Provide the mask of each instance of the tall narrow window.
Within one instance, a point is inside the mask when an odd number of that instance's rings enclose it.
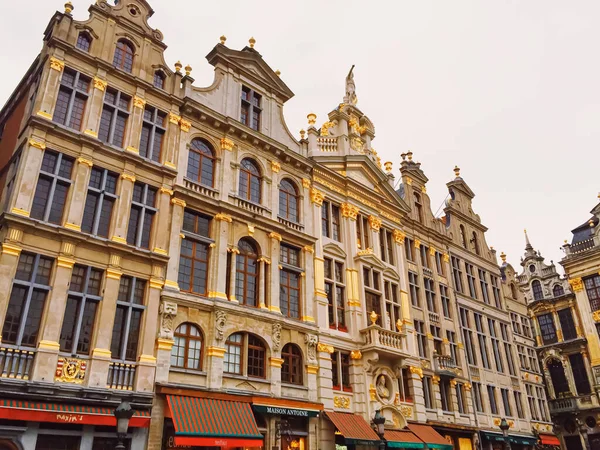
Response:
[[[564,395],[568,395],[571,393],[562,362],[556,359],[548,361],[547,366],[550,375],[551,381],[553,386],[556,398],[558,398]]]
[[[260,130],[262,109],[261,108],[262,96],[249,88],[245,86],[242,87],[241,102],[241,112],[240,121],[245,125],[253,129],[258,131]]]
[[[472,383],[472,384],[473,401],[476,412],[484,412],[484,404],[482,400],[482,396],[481,385],[480,383]]]
[[[495,302],[495,306],[498,308],[502,308],[502,306],[500,296],[499,279],[497,276],[491,275],[490,276],[491,281],[493,297]],[[514,298],[517,299],[516,295]]]
[[[420,194],[419,194],[415,192],[414,195],[414,203],[416,215],[417,220],[422,223],[424,223],[423,206],[421,200]]]
[[[331,356],[332,362],[332,374],[333,390],[342,390],[348,392],[352,392],[352,387],[350,381],[350,357],[349,353],[339,351],[335,351]]]
[[[75,355],[86,355],[90,354],[94,324],[99,302],[102,300],[101,293],[103,271],[87,266],[75,265],[72,273],[60,336],[60,350]]]
[[[462,332],[465,347],[465,351],[467,359],[468,365],[477,365],[477,361],[474,342],[472,332],[472,325],[470,319],[470,312],[464,308],[460,308],[459,311],[460,324]]]
[[[154,72],[153,79],[153,84],[156,88],[160,89],[164,89],[165,81],[166,78],[165,73],[159,70]]]
[[[526,389],[527,397],[529,407],[531,414],[533,420],[540,420],[540,417],[535,399],[533,386],[529,384],[525,384]]]
[[[572,311],[569,307],[558,311],[558,315],[563,336],[564,341],[575,339],[577,338],[577,333],[575,325],[573,318]]]
[[[420,247],[420,256],[422,266],[426,269],[430,269],[429,252],[429,247],[426,247],[428,246],[422,244]]]
[[[88,94],[91,78],[73,70],[65,67],[62,76],[53,117],[53,121],[79,131],[81,130],[83,117],[85,110],[89,94]]]
[[[399,287],[397,283],[386,280],[384,282],[385,316],[384,323],[386,328],[393,331],[399,329],[398,325],[398,321],[402,321],[400,301],[398,291]]]
[[[455,388],[456,390],[457,401],[458,407],[458,412],[461,414],[467,414],[468,412],[468,407],[465,394],[464,384],[462,383],[457,383]]]
[[[468,249],[467,242],[465,227],[462,225],[460,225],[459,228],[460,233],[460,237],[461,245],[466,249]]]
[[[429,312],[437,313],[438,311],[436,298],[435,285],[434,280],[424,276],[424,282],[426,298],[427,306]]]
[[[340,218],[340,211],[338,206],[331,203],[327,201],[324,201],[321,208],[321,215],[322,233],[324,237],[330,238],[339,242],[341,241]]]
[[[65,155],[51,151],[45,150],[34,196],[30,215],[32,218],[56,224],[62,224],[62,219],[69,189],[72,183],[72,171],[74,163],[74,159]]]
[[[509,391],[506,389],[500,389],[502,398],[505,416],[509,417],[512,416],[512,409],[510,404]]]
[[[452,256],[451,258],[451,262],[453,274],[453,278],[455,290],[460,293],[464,293],[463,283],[462,278],[462,273],[460,265],[461,261],[456,257]]]
[[[6,178],[7,180],[6,187],[2,193],[2,208],[1,212],[5,212],[9,210],[9,207],[14,189],[22,154],[20,149],[13,155]],[[1,141],[1,135],[0,138]]]
[[[357,242],[358,248],[364,250],[370,247],[370,226],[367,217],[359,214],[356,221],[357,233]]]
[[[447,330],[446,335],[448,342],[452,363],[457,366],[459,365],[458,352],[458,345],[456,339],[456,333],[452,331]]]
[[[440,297],[442,305],[442,309],[444,317],[447,318],[452,318],[451,311],[450,299],[447,286],[443,285],[444,284],[439,284],[440,293]]]
[[[296,186],[288,179],[283,179],[280,184],[279,191],[279,217],[281,217],[292,222],[299,223],[299,198]]]
[[[85,31],[83,31],[79,33],[76,45],[77,48],[85,52],[89,52],[91,45],[92,39],[89,33]]]
[[[11,293],[2,330],[2,343],[27,347],[37,347],[38,336],[40,328],[41,318],[44,311],[46,299],[50,289],[50,280],[54,259],[43,256],[22,252],[19,258],[15,275],[13,281]]]
[[[591,388],[585,364],[583,355],[580,353],[577,353],[569,355],[569,363],[570,363],[578,395],[583,395],[591,393]]]
[[[511,340],[509,336],[509,331],[508,324],[500,323],[501,334],[503,342],[508,369],[511,376],[516,376],[516,372],[514,362],[512,349]]]
[[[473,246],[473,249],[477,255],[480,255],[480,249],[476,232],[473,232],[471,242]]]
[[[557,342],[557,335],[552,313],[547,313],[541,315],[537,317],[540,329],[542,340],[545,345],[552,344]]]
[[[489,294],[488,289],[488,284],[486,276],[486,272],[478,268],[478,272],[480,284],[483,300],[486,304],[490,304]]]
[[[471,297],[476,299],[477,298],[477,294],[475,282],[474,269],[473,265],[466,263],[465,262],[465,267],[467,278],[469,290],[469,293]]]
[[[538,280],[534,280],[531,285],[531,287],[533,294],[534,300],[541,300],[544,298],[543,289],[540,281]]]
[[[191,141],[188,156],[187,178],[193,181],[209,187],[214,187],[214,169],[215,157],[213,149],[203,140],[196,138]]]
[[[424,404],[427,409],[434,409],[434,401],[432,380],[430,376],[423,376],[423,390]]]
[[[493,351],[496,369],[499,372],[504,372],[504,367],[501,355],[499,341],[497,337],[496,321],[488,318],[488,328]]]
[[[242,160],[240,167],[239,192],[240,198],[259,204],[261,201],[261,183],[262,181],[259,169],[255,162],[250,159],[246,158]]]
[[[190,210],[185,210],[184,215],[183,227],[182,228],[185,238],[181,240],[181,246],[178,282],[180,289],[185,292],[189,292],[201,295],[207,295],[208,262],[210,245],[214,241],[210,238],[211,218]]]
[[[414,241],[413,239],[406,237],[405,236],[404,243],[405,255],[407,260],[411,262],[415,262]]]
[[[499,414],[499,412],[497,404],[496,392],[496,388],[493,386],[487,385],[487,389],[489,400],[491,413],[495,415]]]
[[[554,297],[559,297],[565,294],[564,289],[562,285],[558,284],[557,284],[553,286],[553,293]]]
[[[127,243],[141,248],[149,248],[152,228],[157,209],[155,205],[157,190],[147,184],[136,182],[134,186],[127,235]]]
[[[381,273],[363,265],[363,283],[365,287],[365,305],[368,316],[373,312],[378,316],[375,325],[384,326],[384,318],[382,317],[381,294]]]
[[[326,257],[324,262],[325,282],[325,290],[328,300],[328,317],[329,327],[333,329],[337,329],[341,331],[347,331],[345,312],[345,298],[344,267],[343,263]]]
[[[183,323],[177,327],[174,333],[174,344],[171,351],[171,366],[181,368],[197,370],[202,370],[202,364],[203,338],[201,331],[196,325],[189,323]]]
[[[539,408],[541,415],[542,420],[545,421],[549,421],[549,417],[547,409],[547,403],[545,399],[544,388],[539,386],[536,386],[537,399]]]
[[[584,279],[584,282],[588,299],[590,303],[591,311],[594,312],[600,310],[600,275],[595,275]]]
[[[124,71],[130,73],[132,72],[134,55],[134,48],[132,44],[128,41],[124,39],[120,39],[117,43],[114,55],[113,62],[113,66],[116,68]]]
[[[517,391],[513,391],[514,397],[517,413],[518,418],[525,418],[524,410],[523,408],[522,393]]]
[[[477,313],[474,313],[475,322],[478,339],[480,350],[483,366],[486,369],[491,369],[487,345],[486,335],[485,334],[482,315]]]
[[[137,359],[142,317],[143,313],[146,308],[144,301],[146,289],[146,281],[134,277],[122,276],[120,282],[111,343],[111,353],[113,359],[135,362]]]
[[[421,307],[419,292],[420,289],[418,279],[418,275],[412,272],[408,272],[409,284],[409,289],[411,301],[412,305],[419,308]]]
[[[284,244],[280,245],[280,305],[281,311],[284,316],[296,319],[300,319],[301,315],[301,298],[300,279],[303,272],[301,267],[300,254],[300,249]]]
[[[281,355],[283,360],[281,371],[281,382],[286,383],[302,385],[303,381],[303,371],[302,356],[299,346],[289,343],[283,347]]]
[[[241,239],[238,244],[239,253],[236,258],[236,272],[235,295],[240,304],[253,307],[258,307],[258,250],[254,243],[247,239]]]
[[[83,232],[88,233],[106,238],[108,237],[113,209],[117,198],[116,191],[117,187],[118,175],[105,169],[93,167],[91,171],[83,217],[81,228]]]
[[[424,322],[415,320],[414,323],[417,340],[418,350],[419,356],[424,358],[428,358],[428,346],[427,337],[425,333],[425,326]]]
[[[131,97],[121,92],[111,88],[107,88],[104,96],[104,100],[99,129],[98,138],[102,141],[123,149],[125,138],[125,133],[130,112],[130,105]]]
[[[435,260],[437,273],[442,276],[445,276],[444,265],[444,257],[442,253],[436,251],[435,254]]]
[[[167,113],[146,104],[144,111],[139,152],[141,157],[149,159],[156,162],[160,162],[165,132],[165,124]]]
[[[450,380],[444,377],[440,379],[439,384],[440,393],[442,410],[447,411],[452,411],[452,398],[450,386]]]
[[[393,235],[392,231],[382,227],[380,230],[380,249],[381,257],[382,261],[386,262],[392,265],[395,264],[394,252],[393,239]]]

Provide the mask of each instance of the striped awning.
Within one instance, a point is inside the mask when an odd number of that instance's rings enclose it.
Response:
[[[362,416],[349,413],[326,412],[327,417],[331,420],[337,429],[344,437],[347,443],[362,444],[377,444],[380,440],[378,436]]]
[[[384,437],[387,442],[387,446],[391,448],[417,448],[421,449],[425,447],[425,445],[415,434],[408,430],[385,430]]]
[[[539,439],[542,445],[556,446],[560,446],[560,442],[558,438],[554,435],[546,434],[539,434]]]
[[[64,423],[74,424],[116,426],[116,419],[114,415],[114,408],[97,407],[84,405],[36,402],[7,399],[0,399],[0,419],[7,419],[41,422]],[[129,427],[145,428],[149,426],[150,420],[150,412],[136,410],[129,423]]]
[[[413,424],[408,424],[408,429],[412,432],[422,441],[427,444],[428,449],[453,450],[453,445],[429,425]]]
[[[259,431],[249,403],[207,398],[167,395],[167,400],[175,430],[175,446],[217,446],[222,448],[263,446],[263,437]]]

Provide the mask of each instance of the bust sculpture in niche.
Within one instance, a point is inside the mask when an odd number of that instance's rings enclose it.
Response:
[[[376,389],[378,394],[380,398],[385,399],[389,399],[390,395],[390,393],[386,383],[386,377],[383,375],[379,375],[377,382]]]

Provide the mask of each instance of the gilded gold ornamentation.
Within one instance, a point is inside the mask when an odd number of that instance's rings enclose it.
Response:
[[[308,245],[303,247],[303,250],[308,253],[314,254],[315,251],[313,246]]]
[[[169,122],[178,126],[181,119],[181,116],[180,116],[173,112],[169,112]]]
[[[358,152],[361,152],[362,154],[364,142],[363,141],[361,138],[355,137],[356,138],[352,138],[350,141],[351,148]]]
[[[311,184],[310,180],[308,179],[302,179],[302,184],[305,189],[306,189],[310,188]]]
[[[221,146],[221,147],[223,150],[232,151],[232,150],[234,146],[234,142],[231,140],[227,138],[223,138],[220,140]]]
[[[362,358],[362,354],[360,350],[354,350],[350,352],[350,358],[354,360],[359,360]]]
[[[60,255],[57,259],[57,263],[58,267],[69,268],[67,269],[72,269],[76,261],[72,258],[65,257]]]
[[[431,256],[435,256],[436,250],[434,247],[430,247],[429,250],[430,257]]]
[[[592,317],[595,322],[600,322],[600,311],[595,311],[592,313]]]
[[[141,109],[144,109],[146,104],[146,100],[140,97],[134,95],[133,102],[134,107]]]
[[[400,230],[395,229],[394,231],[393,229],[393,235],[394,241],[398,244],[404,244],[404,242],[406,235]]]
[[[154,277],[150,277],[149,283],[150,287],[151,288],[160,290],[164,286],[164,282],[163,281],[159,279]]]
[[[81,157],[80,156],[77,160],[79,164],[86,165],[90,167],[90,169],[93,165],[93,163],[91,160]]]
[[[449,254],[445,253],[443,255],[443,261],[446,263],[448,263],[450,259]]]
[[[471,391],[472,387],[471,383],[465,383],[464,386],[465,391]]]
[[[108,84],[108,82],[97,77],[94,77],[93,81],[94,87],[94,88],[99,90],[104,92]]]
[[[229,222],[227,223],[232,223],[232,218],[230,215],[222,213],[219,213],[214,216],[215,220],[220,221]]]
[[[313,187],[312,187],[310,191],[310,193],[311,201],[318,206],[322,206],[325,197],[324,193],[320,191]]]
[[[54,57],[50,57],[49,61],[50,63],[50,68],[59,72],[61,72],[63,69],[65,65],[64,61],[62,61]]]
[[[427,191],[425,186],[421,186],[421,191],[422,193],[426,193]]]
[[[371,215],[368,217],[368,221],[371,228],[373,230],[378,233],[381,227],[381,219],[380,219],[375,216]]]
[[[279,173],[281,169],[281,166],[279,162],[273,161],[271,163],[271,168],[274,173]]]
[[[42,142],[36,140],[32,138],[30,138],[28,142],[29,142],[29,145],[33,147],[41,150],[45,150],[46,148],[46,144]]]
[[[416,374],[422,379],[424,375],[423,374],[423,368],[419,367],[410,366],[409,369],[411,374]]]
[[[127,146],[125,150],[131,153],[138,154],[139,156],[139,149],[136,148],[132,146]]]
[[[314,126],[316,123],[316,118],[317,118],[316,114],[312,113],[309,113],[307,116],[308,123],[309,127],[314,127]]]
[[[421,245],[421,241],[419,239],[415,239],[414,242],[414,246],[416,249],[420,249]]]
[[[452,387],[456,387],[457,383],[457,380],[453,379],[450,380],[450,384]]]
[[[438,385],[440,381],[440,377],[434,375],[432,378],[432,380],[433,384]]]
[[[179,122],[180,129],[184,132],[189,132],[191,128],[191,122],[188,121],[182,118]]]
[[[19,256],[22,250],[20,246],[10,244],[6,243],[2,243],[2,254],[6,254],[14,256]]]
[[[136,178],[133,174],[123,173],[121,175],[122,180],[123,179],[129,181],[135,184]]]
[[[70,15],[74,8],[73,4],[69,1],[67,1],[64,5],[64,10],[65,14]]]
[[[396,322],[396,327],[398,332],[400,332],[403,325],[403,321],[400,319],[399,318]]]
[[[407,405],[401,405],[400,408],[401,413],[405,418],[410,419],[413,417],[413,409],[411,406]]]
[[[54,118],[50,114],[44,111],[41,110],[36,113],[39,116],[44,118],[48,120],[52,120]]]
[[[320,136],[329,136],[329,129],[333,127],[334,125],[334,123],[329,121],[327,122],[325,122],[321,127]],[[316,115],[315,118],[316,120]]]
[[[376,400],[377,398],[377,391],[374,385],[372,384],[370,384],[370,386],[369,391],[371,400]]]
[[[357,256],[359,256],[372,255],[374,252],[372,248],[368,248],[357,252]]]
[[[334,407],[342,409],[348,409],[350,406],[350,398],[348,397],[338,396],[334,396]]]
[[[174,192],[173,191],[173,190],[163,186],[163,187],[160,188],[160,192],[162,193],[169,194],[167,195],[172,196]]]
[[[576,278],[574,279],[570,279],[569,282],[573,291],[576,292],[582,291],[584,287],[583,282],[581,278]]]
[[[326,344],[319,342],[317,345],[317,351],[331,354],[334,352],[334,347],[331,345]]]
[[[385,162],[384,165],[386,172],[390,173],[392,170],[393,163],[389,161],[387,162]]]
[[[348,218],[355,221],[359,212],[359,208],[349,203],[342,203],[341,206],[342,217]]]
[[[407,185],[412,185],[412,180],[413,182],[412,178],[408,177],[407,176],[406,181]]]
[[[282,241],[282,237],[281,234],[275,232],[271,232],[269,235],[269,238],[276,240],[280,242]]]
[[[185,208],[187,204],[183,199],[177,198],[172,198],[171,201],[172,204],[178,206]]]
[[[78,384],[82,384],[84,380],[87,366],[87,361],[73,358],[59,357],[58,360],[55,375],[55,381],[60,382],[66,382]]]

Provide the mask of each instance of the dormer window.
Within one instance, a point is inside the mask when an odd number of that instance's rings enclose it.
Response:
[[[414,196],[414,202],[415,208],[417,215],[417,220],[422,223],[424,222],[423,209],[421,198],[419,194],[415,193]]]
[[[153,81],[153,85],[157,88],[162,89],[164,89],[165,77],[164,73],[159,70],[154,73]]]
[[[124,71],[130,73],[132,72],[133,64],[134,52],[134,48],[132,44],[128,41],[124,39],[120,39],[117,43],[116,49],[114,55],[113,64],[116,68]]]
[[[85,52],[89,52],[91,45],[92,39],[88,32],[82,31],[78,36],[76,47],[81,50]]]
[[[242,87],[241,102],[241,112],[240,121],[245,125],[259,132],[261,115],[262,112],[261,105],[262,96],[249,88],[245,86]]]

